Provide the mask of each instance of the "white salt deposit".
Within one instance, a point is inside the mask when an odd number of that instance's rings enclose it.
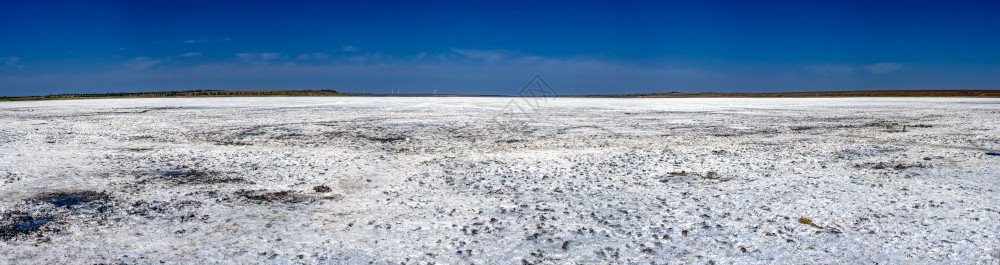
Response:
[[[529,102],[509,98],[251,98],[129,99],[23,102],[0,102],[0,264],[114,263],[208,263],[437,264],[768,263],[804,264],[911,263],[997,264],[1000,257],[1000,155],[1000,104],[1000,100],[955,98],[755,99],[588,99],[560,98]],[[512,99],[525,107],[521,113],[504,113]]]

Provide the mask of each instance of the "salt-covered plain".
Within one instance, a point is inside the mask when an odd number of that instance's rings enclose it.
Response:
[[[328,98],[254,98],[126,99],[0,103],[0,264],[170,263],[379,264],[638,264],[663,263],[924,264],[928,263],[999,264],[1000,250],[1000,100],[955,98],[727,99],[634,99],[390,98],[336,97]]]

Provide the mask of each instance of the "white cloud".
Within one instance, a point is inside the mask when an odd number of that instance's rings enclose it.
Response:
[[[355,52],[359,51],[359,48],[353,45],[346,45],[342,46],[341,50],[347,52]]]
[[[267,65],[271,64],[271,62],[288,59],[289,57],[288,55],[280,53],[268,52],[262,53],[237,53],[236,57],[245,62],[260,65]]]
[[[135,70],[139,70],[139,71],[148,69],[152,67],[161,62],[160,60],[156,60],[145,56],[139,56],[141,57],[136,57],[124,63],[125,66],[131,69]]]
[[[24,68],[24,66],[20,64],[21,58],[17,56],[10,56],[4,59],[4,65],[7,67],[22,69]]]
[[[810,66],[806,68],[816,72],[823,73],[838,74],[842,74],[851,73],[855,71],[855,67],[844,65],[828,64],[826,65]]]
[[[322,63],[306,64],[292,64],[289,59],[298,57],[279,53],[240,53],[230,60],[191,66],[151,67],[159,61],[147,58],[133,59],[134,69],[149,68],[145,71],[113,71],[72,75],[52,75],[32,77],[0,76],[0,83],[26,88],[59,89],[73,83],[78,89],[103,89],[108,87],[165,90],[180,90],[196,88],[237,89],[257,88],[306,89],[321,87],[349,90],[365,88],[370,92],[381,89],[396,88],[429,92],[433,89],[489,94],[515,94],[532,76],[539,74],[549,80],[560,93],[633,93],[653,89],[668,91],[696,88],[709,89],[723,86],[716,83],[703,83],[720,79],[718,75],[697,70],[671,66],[641,67],[588,57],[543,57],[497,51],[459,50],[462,54],[455,52],[432,52],[398,56],[377,52],[358,54],[332,55]]]
[[[288,58],[288,56],[280,53],[273,53],[267,52],[269,53],[237,53],[236,56],[241,59],[246,60],[257,60],[268,61]]]
[[[810,66],[806,67],[809,70],[824,74],[846,74],[861,71],[877,74],[887,73],[905,68],[905,65],[901,63],[889,62],[884,62],[882,63],[877,63],[858,66],[839,64],[831,64]]]
[[[198,52],[186,52],[188,53],[184,53],[177,55],[180,57],[198,57],[202,56],[202,53]]]
[[[291,55],[277,52],[248,52],[236,54],[228,59],[209,62],[195,66],[181,64],[161,66],[160,61],[146,57],[138,57],[129,61],[130,68],[146,71],[110,71],[98,73],[64,74],[21,76],[15,75],[0,76],[0,87],[18,87],[26,89],[61,89],[71,84],[80,89],[128,88],[139,87],[160,90],[180,90],[198,88],[237,89],[255,88],[268,89],[312,89],[318,87],[329,87],[351,91],[403,88],[409,91],[458,91],[487,94],[514,94],[535,74],[541,75],[561,94],[579,94],[644,93],[678,91],[745,91],[842,90],[884,88],[908,88],[912,89],[989,86],[984,80],[963,81],[953,84],[943,83],[929,75],[917,75],[905,80],[888,74],[877,75],[871,73],[892,71],[908,67],[900,63],[801,65],[722,64],[709,61],[699,61],[679,63],[639,64],[597,56],[544,57],[514,51],[453,49],[446,51],[399,55],[377,52],[339,53],[335,54],[309,53]],[[915,69],[907,72],[918,72],[926,69]]]
[[[455,54],[472,59],[481,60],[491,63],[497,63],[512,55],[509,52],[503,51],[472,50],[462,49],[453,48],[452,50]]]
[[[300,56],[295,57],[300,60],[324,60],[330,58],[330,55],[325,53],[319,52],[314,52],[313,53],[303,54],[298,55]]]
[[[869,72],[878,74],[892,72],[904,68],[904,65],[900,63],[888,62],[884,62],[882,63],[878,63],[866,65],[862,66],[861,68]]]
[[[225,38],[200,39],[196,39],[182,40],[182,42],[188,44],[192,44],[206,42],[220,42],[229,41],[232,39],[228,37],[224,37]]]
[[[246,53],[238,53],[234,55],[242,62],[258,66],[265,66],[272,65],[279,62],[284,60],[289,59],[290,56],[285,54],[273,52],[250,52]]]

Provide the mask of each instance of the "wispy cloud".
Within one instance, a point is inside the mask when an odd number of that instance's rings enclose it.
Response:
[[[883,74],[906,68],[905,65],[901,63],[891,62],[881,62],[883,63],[878,63],[855,66],[842,64],[831,64],[808,66],[805,68],[817,73],[828,74],[846,74],[858,72],[865,72],[877,74]]]
[[[869,72],[878,74],[891,72],[894,71],[899,70],[904,68],[904,65],[900,63],[890,62],[886,62],[882,63],[878,63],[866,65],[862,66],[861,68]]]
[[[188,44],[193,44],[207,42],[218,42],[229,41],[232,39],[228,37],[224,37],[222,38],[202,39],[194,39],[182,40],[183,43]]]
[[[356,52],[360,50],[359,48],[353,45],[346,45],[342,46],[341,50],[345,52]]]
[[[21,60],[21,58],[17,56],[10,56],[4,59],[4,65],[7,67],[22,69],[24,68],[24,66],[20,64]]]
[[[151,57],[139,56],[141,57],[136,57],[124,63],[127,68],[134,70],[139,70],[139,71],[148,69],[160,63],[162,61],[149,58]]]
[[[279,52],[247,53],[236,54],[231,60],[191,66],[174,65],[159,67],[151,67],[159,61],[147,58],[133,59],[135,68],[149,68],[145,71],[126,71],[65,75],[0,78],[0,83],[51,89],[58,89],[60,84],[74,83],[79,89],[135,88],[163,90],[181,90],[198,88],[227,89],[306,89],[331,88],[346,91],[360,91],[377,92],[381,89],[404,89],[415,92],[432,91],[463,93],[506,94],[516,93],[526,80],[539,73],[560,86],[560,93],[629,93],[680,90],[692,87],[713,88],[709,85],[700,81],[718,79],[718,75],[700,70],[669,66],[644,68],[584,57],[551,58],[528,55],[515,52],[468,50],[463,49],[457,51],[420,53],[407,56],[397,56],[377,52],[339,56],[332,55],[324,61],[307,64],[292,64],[294,57]],[[310,53],[309,58],[316,56]]]
[[[424,52],[408,55],[389,54],[377,52],[328,54],[319,52],[291,55],[279,52],[248,52],[235,54],[229,58],[195,65],[185,64],[165,64],[156,59],[145,57],[132,58],[126,65],[142,71],[116,69],[97,73],[58,74],[0,75],[0,87],[11,87],[27,93],[51,93],[66,92],[67,84],[73,84],[74,90],[67,92],[147,89],[152,90],[225,89],[312,89],[329,88],[350,92],[387,92],[392,89],[421,92],[504,94],[515,94],[525,81],[539,73],[562,94],[595,94],[712,91],[716,92],[745,91],[749,92],[872,89],[940,89],[970,87],[994,87],[1000,80],[997,69],[989,69],[994,77],[977,80],[948,79],[934,74],[913,74],[911,79],[883,73],[912,68],[912,73],[925,73],[931,70],[905,65],[901,63],[764,66],[757,64],[720,65],[715,62],[693,62],[638,65],[605,57],[584,55],[556,57],[539,56],[515,51],[453,49],[439,52]]]
[[[851,73],[855,71],[855,67],[850,66],[846,65],[826,64],[827,65],[808,66],[807,69],[817,72],[822,73],[842,74]]]
[[[547,58],[538,56],[528,55],[520,52],[503,50],[476,50],[452,48],[452,59],[463,60],[474,63],[500,64],[523,65],[529,65],[541,63],[551,63],[558,58]],[[574,60],[587,60],[583,58],[574,58]]]
[[[495,63],[499,62],[512,55],[510,52],[504,51],[475,50],[451,48],[454,53],[464,57],[476,60],[482,60],[491,63]]]
[[[180,57],[198,57],[202,56],[202,53],[200,52],[186,52],[188,53],[184,53],[177,55]]]
[[[288,59],[290,57],[285,54],[273,52],[249,52],[247,53],[238,53],[234,55],[239,59],[244,62],[253,64],[258,65],[268,65],[276,61]]]
[[[312,52],[314,53],[302,54],[298,55],[295,59],[302,60],[325,60],[330,58],[331,56],[328,54],[320,52]]]

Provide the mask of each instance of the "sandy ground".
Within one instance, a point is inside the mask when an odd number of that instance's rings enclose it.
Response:
[[[506,98],[332,98],[126,99],[0,103],[0,264],[121,263],[428,264],[648,264],[652,263],[937,264],[1000,264],[1000,99],[883,98],[829,99],[581,99],[563,98],[534,101]]]

